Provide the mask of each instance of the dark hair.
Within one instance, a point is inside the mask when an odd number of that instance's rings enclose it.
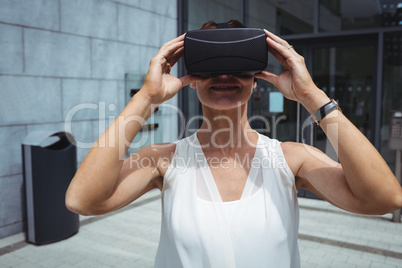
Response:
[[[214,21],[211,20],[204,23],[200,28],[200,30],[209,29],[214,29],[218,28],[218,24]],[[246,28],[240,21],[236,20],[231,20],[226,23],[228,23],[230,28]]]

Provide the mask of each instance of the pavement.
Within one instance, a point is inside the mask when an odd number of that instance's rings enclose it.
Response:
[[[20,233],[0,240],[0,267],[87,267],[152,267],[159,240],[161,212],[160,192],[155,190],[148,193],[130,205],[118,211],[107,215],[94,217],[80,217],[81,227],[77,234],[67,239],[47,245],[37,246],[25,242],[24,234]],[[360,267],[385,268],[402,267],[402,223],[391,222],[392,214],[381,216],[364,216],[348,213],[320,200],[299,198],[300,215],[299,245],[301,256],[302,268],[317,267]]]

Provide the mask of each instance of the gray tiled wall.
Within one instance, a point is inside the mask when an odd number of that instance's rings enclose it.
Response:
[[[61,31],[85,36],[89,36],[114,40],[117,38],[117,27],[116,23],[117,17],[117,6],[113,3],[108,1],[90,0],[70,0],[68,1],[61,1],[60,13]],[[91,18],[89,19],[82,19],[84,18]]]
[[[19,27],[8,25],[0,24],[0,73],[23,73],[23,32],[21,27]]]
[[[54,0],[0,0],[0,203],[0,238],[22,231],[24,220],[22,208],[22,190],[23,184],[21,144],[27,135],[33,131],[44,130],[55,132],[69,130],[80,145],[77,151],[79,163],[83,160],[92,144],[124,107],[126,102],[125,73],[132,73],[140,77],[146,74],[150,59],[158,52],[159,46],[177,36],[177,0]],[[177,137],[177,114],[162,107],[154,119],[161,124],[154,134],[161,142],[172,141]],[[174,98],[168,102],[176,106],[178,100]],[[65,121],[67,117],[73,121]],[[176,73],[176,67],[172,73]]]
[[[5,127],[0,127],[0,149],[1,147],[0,154],[1,163],[0,168],[0,177],[12,175],[22,173],[22,166],[21,168],[22,160],[20,146],[26,134],[26,128],[23,126],[7,126]],[[10,189],[0,188],[1,194],[4,190],[6,192]]]
[[[0,11],[0,21],[2,22],[20,25],[27,26],[49,30],[54,30],[56,31],[60,29],[59,16],[59,5],[58,1],[38,0],[25,1],[21,0],[1,0],[0,3],[1,8]]]
[[[129,70],[132,72],[138,72],[140,64],[146,64],[139,61],[140,55],[140,49],[133,49],[133,44],[120,43],[112,41],[100,40],[93,40],[91,48],[92,50],[92,77],[102,79],[118,79],[125,76],[123,75]]]
[[[45,122],[56,122],[62,120],[61,105],[61,86],[60,79],[40,77],[24,76],[2,75],[0,78],[0,84],[1,88],[0,93],[0,125],[4,125],[27,124]]]
[[[62,98],[63,96],[63,118],[67,119],[67,116],[73,116],[72,119],[75,120],[104,119],[111,115],[109,105],[114,105],[114,107],[118,106],[118,85],[117,81],[99,80],[87,80],[63,79],[62,83],[63,91]],[[78,108],[78,104],[83,107],[75,110],[73,108]]]
[[[23,178],[22,174],[17,174],[8,176],[0,178],[0,189],[2,189],[0,196],[0,226],[2,226],[0,229],[0,237],[4,237],[9,235],[15,233],[21,232],[23,225],[23,220],[25,216],[21,213],[23,205],[23,196],[22,192]]]
[[[90,38],[73,36],[73,35],[57,33],[53,32],[34,29],[24,29],[24,42],[25,74],[58,77],[90,77],[91,72],[90,63],[91,54],[90,43]]]

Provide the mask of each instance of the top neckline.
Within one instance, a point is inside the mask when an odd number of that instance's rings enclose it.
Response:
[[[229,201],[227,201],[223,202],[223,205],[235,205],[239,203],[240,202],[240,198],[239,200]]]
[[[195,149],[202,157],[202,161],[205,163],[201,169],[208,187],[213,202],[222,204],[233,201],[226,201],[224,202],[220,193],[214,177],[213,176],[212,171],[207,160],[197,135],[198,131],[193,134],[194,135],[193,142],[194,140]],[[248,172],[247,178],[240,199],[235,201],[240,202],[246,198],[250,195],[250,191],[252,187],[252,183],[255,179],[258,169],[254,163],[257,162],[260,155],[260,147],[262,140],[259,133],[255,131],[257,133],[258,137],[254,154],[251,162],[251,166]]]

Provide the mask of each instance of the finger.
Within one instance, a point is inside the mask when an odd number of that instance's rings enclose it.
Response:
[[[159,54],[164,57],[165,57],[174,51],[178,48],[182,46],[184,46],[184,40],[185,34],[183,34],[170,41],[163,44],[158,53]]]
[[[275,48],[270,45],[268,45],[268,51],[282,64],[285,69],[290,69],[290,67],[288,63],[287,58],[283,55]],[[268,39],[267,42],[268,43],[269,43]]]
[[[201,78],[191,75],[187,75],[185,76],[184,76],[180,78],[178,79],[180,79],[182,83],[182,87],[186,86],[193,82],[196,82],[201,81]]]
[[[254,77],[259,78],[265,80],[275,85],[277,83],[275,83],[278,77],[279,76],[275,74],[267,71],[263,71],[254,75],[256,76]]]
[[[275,42],[279,44],[278,42],[280,42],[285,41],[274,35],[265,29],[264,28],[264,32],[265,32],[267,37],[266,40],[268,47],[268,51],[283,65],[287,64],[286,63],[286,58],[278,51],[278,47],[275,43],[275,45],[271,45]]]
[[[171,67],[170,63],[167,63],[163,65],[162,68],[162,72],[165,73],[170,73],[172,66]]]
[[[158,54],[163,57],[168,58],[170,58],[174,53],[174,52],[178,50],[179,48],[184,47],[184,41],[179,41],[177,42],[168,44],[167,46],[166,44],[159,50]]]
[[[162,48],[170,45],[174,43],[176,43],[184,40],[185,34],[183,34],[163,44]]]
[[[169,62],[172,66],[177,63],[178,60],[183,56],[184,52],[184,47],[180,47],[180,48],[176,50],[170,58],[171,59],[168,59]]]
[[[285,40],[279,37],[265,29],[264,30],[265,32],[267,37],[271,39],[273,41],[281,45],[289,51],[289,52],[294,54],[295,55],[299,55],[293,47]]]
[[[271,47],[271,51],[273,49],[286,59],[287,59],[295,55],[292,51],[289,50],[289,48],[277,42],[269,37],[267,37],[267,42],[269,47]],[[275,57],[279,60],[280,57]],[[273,55],[275,56],[274,52]],[[277,56],[279,55],[277,54],[276,54]]]
[[[278,61],[282,63],[282,64],[286,62],[286,58],[282,55],[274,48],[269,45],[268,46],[268,50]],[[267,39],[267,45],[269,42],[267,37]]]
[[[289,43],[285,40],[272,33],[265,29],[264,30],[265,34],[266,32],[267,37],[268,37],[278,43],[288,48],[290,47]]]

